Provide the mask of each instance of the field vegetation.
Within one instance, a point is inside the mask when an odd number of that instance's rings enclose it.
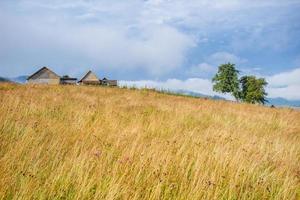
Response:
[[[114,88],[79,86],[45,86],[0,84],[0,199],[183,199],[300,199],[300,112],[292,109],[274,108],[216,100],[192,98],[164,94],[149,90],[135,90]]]

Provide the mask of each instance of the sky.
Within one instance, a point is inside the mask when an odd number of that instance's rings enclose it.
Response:
[[[90,69],[97,73],[100,78],[106,77],[119,80],[122,85],[134,85],[140,87],[152,87],[168,89],[183,89],[210,95],[216,95],[212,90],[211,78],[217,71],[219,65],[228,62],[235,63],[242,76],[248,74],[266,78],[269,84],[266,89],[270,97],[281,97],[292,100],[300,100],[300,0],[123,0],[0,0],[0,76],[7,77],[13,77],[31,74],[43,66],[47,66],[60,75],[66,74],[80,78],[84,73]]]

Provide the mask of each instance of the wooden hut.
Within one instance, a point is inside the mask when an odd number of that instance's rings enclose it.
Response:
[[[107,85],[110,86],[114,87],[112,86],[118,86],[117,80],[108,80],[108,81]]]
[[[44,67],[43,67],[33,74],[27,78],[27,83],[34,84],[60,84],[60,79],[61,77],[54,72],[49,69],[50,68]]]
[[[79,84],[86,85],[100,85],[101,83],[97,76],[92,71],[88,71],[90,72],[87,72],[85,76],[79,81]]]
[[[67,75],[63,75],[65,76],[61,77],[60,82],[61,84],[66,85],[76,85],[77,81],[77,78],[72,78]]]
[[[108,86],[117,86],[117,80],[110,80],[106,78],[103,78],[101,81],[101,85]]]
[[[107,85],[108,79],[107,78],[103,78],[101,81],[101,85]]]

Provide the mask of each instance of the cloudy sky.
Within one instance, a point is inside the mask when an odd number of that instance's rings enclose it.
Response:
[[[138,86],[143,86],[176,89],[185,89],[206,94],[213,94],[211,87],[211,78],[216,71],[219,64],[227,62],[234,62],[242,74],[252,74],[266,78],[269,83],[267,90],[270,97],[284,97],[288,99],[300,99],[300,0],[121,0],[0,0],[0,76],[11,77],[30,74],[42,66],[48,66],[60,75],[67,74],[78,77],[82,76],[87,70],[92,69],[101,77],[105,76],[114,79],[122,80],[122,84],[134,84]]]

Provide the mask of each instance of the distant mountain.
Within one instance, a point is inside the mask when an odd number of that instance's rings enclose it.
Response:
[[[299,107],[300,109],[300,100],[289,100],[282,98],[267,98],[268,102],[269,101],[266,105],[282,106],[285,107]],[[227,100],[224,98],[216,95],[212,96],[211,96],[203,94],[190,91],[186,90],[173,90],[175,91],[171,91],[171,93],[180,94],[196,97],[208,98],[220,100]]]
[[[267,98],[268,101],[270,101],[266,104],[270,105],[281,106],[296,107],[300,107],[300,100],[289,100],[282,98]]]
[[[0,82],[11,82],[9,79],[2,77],[0,77]]]
[[[195,97],[198,97],[207,98],[221,100],[226,100],[225,98],[215,95],[213,96],[207,95],[200,93],[190,91],[186,90],[173,90],[169,91],[170,93],[179,94]]]
[[[13,77],[15,78],[10,78],[8,79],[14,82],[22,84],[26,83],[27,77],[29,77],[24,75],[23,76]]]

